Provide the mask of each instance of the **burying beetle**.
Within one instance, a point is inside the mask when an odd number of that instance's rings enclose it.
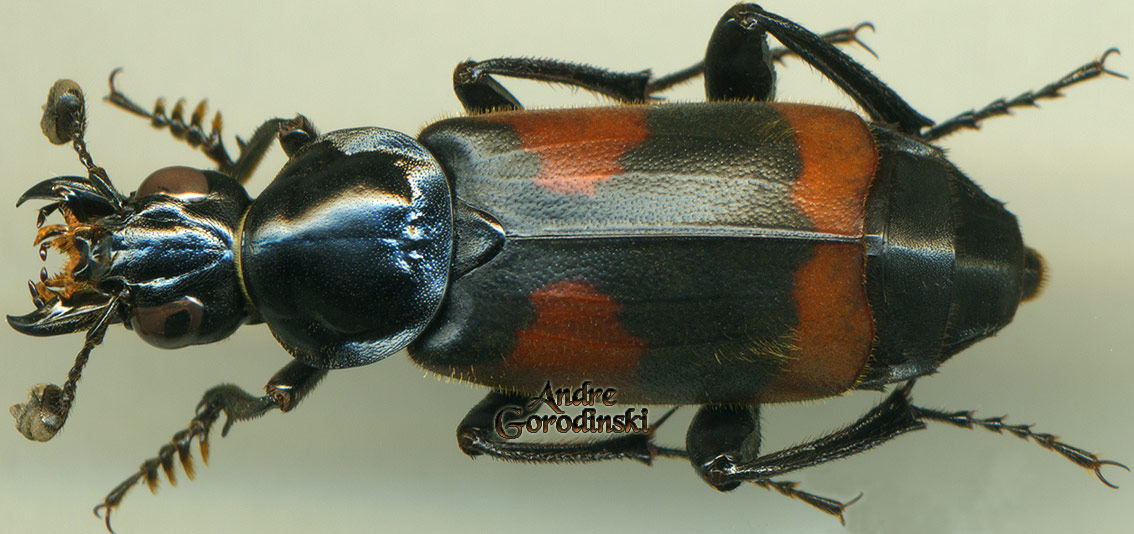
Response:
[[[730,490],[746,480],[805,501],[841,518],[845,504],[803,492],[772,476],[859,452],[932,420],[1015,432],[1095,471],[1111,462],[1019,425],[911,405],[912,379],[930,373],[946,358],[1007,324],[1020,301],[1034,295],[1043,276],[1039,256],[1022,245],[1015,219],[950,165],[929,141],[1105,72],[1103,57],[1038,91],[933,125],[852,59],[798,25],[749,5],[728,11],[713,34],[704,64],[655,80],[558,62],[512,59],[464,63],[455,72],[455,90],[472,117],[435,123],[415,139],[373,127],[318,136],[306,119],[267,121],[231,161],[215,126],[206,136],[201,107],[185,125],[181,111],[147,113],[112,88],[111,102],[153,119],[206,150],[222,173],[175,168],[154,172],[130,198],[120,194],[85,150],[82,94],[75,85],[58,84],[49,98],[43,130],[53,142],[72,142],[89,175],[44,181],[21,197],[50,200],[40,219],[58,209],[67,223],[40,229],[41,255],[53,245],[71,258],[63,273],[32,285],[37,312],[8,320],[23,333],[49,335],[87,330],[87,340],[64,387],[42,386],[14,414],[26,436],[48,440],[64,423],[83,363],[110,323],[121,321],[158,346],[180,346],[223,339],[242,323],[264,321],[295,359],[272,379],[263,398],[227,385],[208,391],[191,426],[99,505],[112,509],[138,480],[156,481],[158,465],[171,472],[175,451],[184,464],[194,435],[206,449],[208,429],[223,410],[230,422],[293,406],[329,369],[371,363],[405,347],[426,369],[494,386],[494,391],[460,425],[457,436],[464,452],[536,462],[687,456],[710,485]],[[490,420],[502,408],[522,403],[547,381],[567,385],[588,379],[620,389],[620,401],[702,405],[683,450],[655,447],[646,435],[569,445],[521,444],[494,439]],[[807,444],[760,457],[757,404],[818,398],[905,381],[887,400],[851,426]],[[499,74],[571,84],[633,104],[704,71],[710,103],[510,113],[520,104],[489,76]],[[873,124],[834,108],[742,102],[771,100],[775,84],[765,30],[831,79],[865,109]],[[240,186],[276,136],[292,160],[254,203]],[[850,30],[827,35],[834,43],[854,40]]]

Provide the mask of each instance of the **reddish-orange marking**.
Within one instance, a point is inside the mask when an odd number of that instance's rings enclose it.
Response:
[[[623,171],[618,161],[626,151],[641,143],[648,135],[645,117],[649,107],[616,107],[612,108],[590,108],[569,110],[527,111],[520,113],[504,113],[493,118],[513,127],[520,139],[522,150],[540,155],[541,167],[535,181],[538,185],[556,193],[594,196],[596,185]]]
[[[874,332],[872,319],[864,284],[864,255],[860,244],[824,243],[816,245],[814,255],[795,272],[793,294],[799,320],[794,341],[797,348],[788,354],[789,362],[757,400],[763,402],[793,401],[827,397],[851,388],[862,371],[871,352]]]
[[[561,281],[535,291],[529,297],[535,311],[535,319],[528,328],[517,332],[517,342],[511,355],[499,365],[504,376],[525,378],[526,385],[539,389],[548,379],[556,386],[567,386],[582,379],[603,380],[602,386],[624,385],[626,378],[635,376],[640,357],[646,350],[648,344],[625,331],[616,316],[622,305],[583,281]]]
[[[878,164],[876,145],[865,122],[852,112],[833,108],[793,104],[781,104],[776,107],[794,130],[803,168],[793,188],[792,195],[794,204],[812,220],[818,231],[851,236],[862,236],[865,199]]]

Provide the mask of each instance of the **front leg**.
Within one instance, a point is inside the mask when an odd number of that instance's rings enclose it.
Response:
[[[173,137],[199,149],[216,164],[217,170],[245,184],[277,136],[289,157],[301,146],[318,135],[311,121],[300,115],[293,119],[272,118],[264,122],[247,141],[237,137],[239,154],[235,161],[231,158],[224,144],[221,133],[222,121],[220,112],[215,113],[209,134],[205,134],[203,121],[207,108],[204,99],[198,104],[191,115],[188,124],[184,119],[184,100],[178,100],[170,114],[166,114],[164,98],[156,100],[153,111],[147,111],[118,90],[115,84],[115,78],[122,69],[116,69],[111,73],[109,81],[110,94],[105,98],[112,104],[131,113],[149,119],[155,129],[168,128]]]
[[[310,393],[328,371],[309,366],[298,361],[291,361],[273,376],[265,387],[266,395],[257,397],[232,384],[221,384],[206,391],[196,410],[196,414],[186,429],[177,432],[168,444],[161,447],[157,456],[145,461],[136,472],[112,490],[94,510],[97,516],[102,517],[100,511],[105,510],[105,521],[107,529],[112,531],[110,524],[111,514],[130,490],[142,479],[153,493],[157,488],[160,467],[172,485],[176,485],[174,462],[175,453],[188,478],[193,479],[195,473],[192,462],[190,447],[194,437],[198,441],[203,461],[207,464],[209,455],[208,433],[222,412],[226,417],[220,436],[225,437],[235,422],[253,419],[262,416],[274,408],[286,413],[296,406],[300,400]]]

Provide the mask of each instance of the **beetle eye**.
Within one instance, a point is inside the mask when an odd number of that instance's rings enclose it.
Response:
[[[207,178],[202,171],[190,167],[180,166],[172,166],[157,170],[144,179],[135,194],[136,198],[157,194],[163,194],[173,196],[199,196],[208,194],[210,189]]]
[[[137,307],[132,311],[131,322],[133,328],[143,340],[152,345],[163,348],[177,348],[192,344],[196,341],[201,327],[204,307],[195,299],[187,297],[180,300],[156,306]]]

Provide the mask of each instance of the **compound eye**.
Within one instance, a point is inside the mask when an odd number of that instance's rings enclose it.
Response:
[[[180,300],[156,306],[135,307],[132,313],[131,325],[141,338],[152,345],[162,348],[179,348],[197,342],[203,318],[203,305],[189,296]]]
[[[180,166],[171,166],[156,171],[143,180],[135,194],[136,198],[157,194],[161,194],[178,197],[183,196],[200,196],[207,195],[210,191],[208,180],[202,171],[190,167]]]

